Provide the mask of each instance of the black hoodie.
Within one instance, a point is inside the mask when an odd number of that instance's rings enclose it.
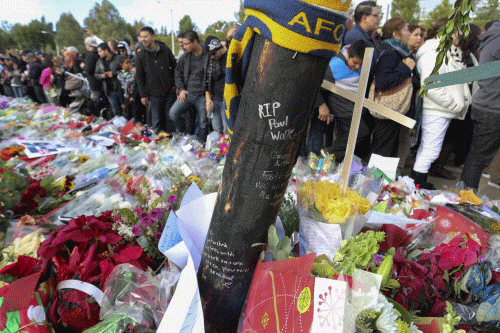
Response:
[[[176,61],[172,52],[164,43],[156,41],[157,48],[154,51],[144,48],[137,54],[135,60],[137,85],[141,98],[150,97],[167,96],[175,85],[174,77],[175,73]]]

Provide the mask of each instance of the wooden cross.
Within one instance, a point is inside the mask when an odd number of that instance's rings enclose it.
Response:
[[[326,89],[349,100],[354,102],[354,109],[347,146],[341,177],[341,187],[345,193],[347,187],[356,143],[363,107],[365,107],[383,116],[409,128],[414,128],[416,121],[370,100],[365,98],[366,90],[373,53],[373,48],[366,48],[363,61],[357,94],[339,87],[332,83],[327,81],[323,81],[322,88]]]

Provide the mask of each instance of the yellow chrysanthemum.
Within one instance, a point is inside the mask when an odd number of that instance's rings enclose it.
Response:
[[[355,190],[347,189],[344,195],[339,183],[331,183],[327,180],[318,182],[309,181],[303,184],[298,190],[298,195],[302,206],[308,209],[313,205],[329,223],[344,223],[347,217],[357,214],[364,214],[369,210],[371,206],[369,202],[358,194]]]

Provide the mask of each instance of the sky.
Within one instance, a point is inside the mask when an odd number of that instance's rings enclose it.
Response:
[[[189,15],[194,23],[204,32],[209,25],[219,20],[229,21],[237,21],[234,13],[239,10],[239,0],[109,0],[117,8],[120,14],[127,22],[132,23],[136,20],[144,18],[145,22],[158,29],[164,26],[170,31],[173,23],[174,29],[178,30],[178,24],[183,15]],[[83,26],[83,20],[87,17],[97,1],[93,0],[0,0],[0,21],[5,20],[12,24],[18,23],[26,24],[35,18],[39,20],[44,14],[47,22],[57,23],[61,14],[67,12],[71,12],[77,21]]]
[[[230,21],[236,21],[234,13],[239,10],[240,0],[110,0],[127,22],[132,23],[136,20],[144,19],[147,24],[159,29],[164,26],[170,31],[173,23],[174,30],[178,30],[178,22],[185,15],[189,15],[194,23],[204,32],[209,25],[219,20]],[[93,7],[96,1],[92,0],[0,0],[0,21],[5,20],[12,24],[17,23],[26,24],[35,19],[39,20],[44,14],[47,22],[57,23],[61,14],[65,12],[71,12],[78,22],[83,26],[83,21]],[[442,0],[414,0],[420,2],[420,7],[425,8],[428,13]],[[383,12],[386,13],[391,0],[379,0],[377,1],[383,8]],[[353,0],[354,6],[362,0]],[[454,0],[449,0],[452,4]]]

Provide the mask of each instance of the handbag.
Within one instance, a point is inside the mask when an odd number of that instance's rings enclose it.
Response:
[[[390,89],[383,91],[377,90],[375,87],[375,79],[371,84],[368,98],[379,104],[388,108],[403,115],[407,113],[409,109],[412,100],[413,86],[411,76],[404,81],[398,85]],[[369,111],[375,118],[382,119],[387,119],[387,118],[371,110]]]
[[[77,77],[74,76],[70,76],[66,78],[64,86],[64,89],[68,91],[71,91],[79,89],[83,87],[83,81]]]

